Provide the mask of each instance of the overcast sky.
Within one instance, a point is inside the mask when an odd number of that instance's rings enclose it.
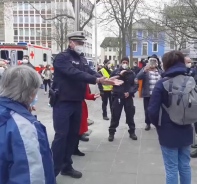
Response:
[[[102,28],[98,23],[97,26],[97,40],[98,38],[97,47],[97,52],[99,57],[101,52],[100,47],[100,45],[104,39],[105,37],[114,36],[116,36],[113,33],[105,30],[103,26]],[[166,3],[168,3],[172,0],[166,0],[160,1],[162,0],[145,0],[148,5],[152,7],[158,7],[159,5],[160,3],[160,5]],[[95,54],[95,28],[93,25],[93,50],[93,54]],[[103,9],[102,5],[98,5],[100,6],[97,6],[97,15],[100,16],[98,15],[102,14]],[[112,24],[111,27],[117,27],[117,25],[116,24]],[[93,24],[94,26],[95,25],[95,21],[93,18]],[[91,1],[94,2],[94,0]]]

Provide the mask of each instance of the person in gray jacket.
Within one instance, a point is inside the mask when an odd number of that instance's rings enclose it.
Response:
[[[152,95],[152,92],[156,83],[161,77],[162,70],[160,69],[159,68],[160,64],[158,58],[153,55],[148,58],[148,62],[145,67],[141,69],[141,71],[137,74],[136,78],[139,80],[143,80],[142,87],[142,94],[144,106],[145,116],[145,121],[146,125],[145,130],[148,131],[151,129],[151,123],[148,114],[148,107],[151,95]]]

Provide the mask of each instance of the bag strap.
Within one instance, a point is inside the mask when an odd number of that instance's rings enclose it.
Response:
[[[185,77],[184,81],[181,87],[181,89],[178,96],[177,105],[179,105],[183,96],[183,93],[186,87],[187,81],[188,83],[189,78],[187,78]]]
[[[173,78],[169,79],[169,89],[168,94],[169,96],[168,101],[168,105],[171,106],[172,102],[172,93],[173,83],[173,79],[171,79]]]

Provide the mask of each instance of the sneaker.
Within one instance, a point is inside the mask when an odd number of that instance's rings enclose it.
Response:
[[[105,120],[109,120],[110,119],[106,116],[102,118]]]
[[[47,93],[48,92],[44,92],[45,96]]]
[[[113,142],[114,138],[114,135],[110,134],[108,138],[109,143],[110,142]]]
[[[137,137],[135,133],[131,133],[130,136],[131,139],[133,140],[137,140]]]
[[[190,157],[193,158],[197,158],[197,149],[196,149],[190,153]]]
[[[151,126],[147,124],[145,128],[146,131],[149,131],[151,128]]]
[[[81,178],[82,177],[82,173],[73,169],[72,167],[71,169],[63,171],[61,171],[61,175],[65,176],[69,176],[73,178]]]

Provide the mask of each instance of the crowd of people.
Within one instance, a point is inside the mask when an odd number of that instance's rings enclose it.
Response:
[[[112,70],[110,60],[104,60],[104,66],[98,72],[91,70],[83,54],[83,45],[85,41],[85,37],[83,31],[78,31],[68,34],[69,45],[67,50],[58,54],[53,62],[54,73],[52,73],[49,65],[43,68],[40,72],[36,72],[29,60],[28,56],[24,56],[24,61],[22,65],[8,68],[0,65],[1,78],[0,89],[0,183],[4,184],[8,183],[27,184],[35,183],[40,184],[56,184],[56,178],[59,174],[76,178],[82,178],[82,173],[73,168],[72,155],[85,156],[85,153],[81,152],[79,148],[79,141],[82,139],[88,142],[89,138],[85,135],[88,130],[88,109],[85,100],[95,100],[101,96],[102,102],[102,116],[105,121],[110,121],[108,142],[113,142],[119,123],[123,107],[125,112],[129,136],[133,141],[137,141],[137,136],[135,133],[135,107],[133,98],[138,90],[142,90],[142,95],[144,106],[145,124],[145,130],[148,132],[153,124],[156,128],[163,157],[166,174],[166,184],[178,184],[178,174],[180,175],[180,184],[191,184],[191,176],[190,157],[197,157],[197,150],[190,154],[190,148],[193,141],[193,131],[192,124],[197,124],[197,113],[195,113],[195,108],[197,104],[197,90],[196,86],[197,78],[197,69],[189,57],[185,57],[180,51],[171,51],[163,55],[162,62],[155,54],[141,61],[141,67],[136,63],[130,68],[130,62],[128,57],[123,57],[120,61],[119,66]],[[34,110],[38,91],[43,83],[45,87],[45,94],[49,93],[50,101],[50,105],[53,110],[53,123],[55,135],[50,149],[46,129],[30,111]],[[100,94],[91,94],[89,84],[98,84]],[[138,88],[139,81],[142,81],[142,89]],[[107,110],[108,103],[111,114],[111,118]],[[1,67],[6,71],[1,72]]]

